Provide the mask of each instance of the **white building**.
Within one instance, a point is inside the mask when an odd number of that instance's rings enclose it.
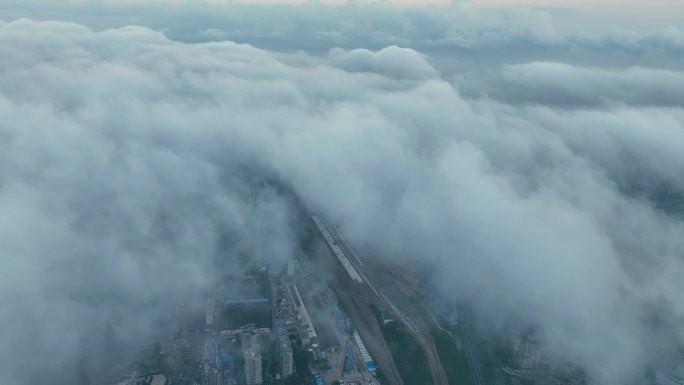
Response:
[[[521,369],[526,370],[531,370],[537,367],[541,360],[542,354],[542,349],[540,345],[536,343],[530,342],[522,342],[519,347],[515,353],[515,357]]]
[[[205,314],[205,330],[209,330],[213,327],[215,310],[215,303],[213,299],[211,299],[207,301],[207,302]]]
[[[542,353],[542,349],[540,345],[533,342],[525,342],[522,346],[519,358],[520,360],[520,365],[523,369],[528,370],[536,368],[541,360]]]
[[[258,345],[253,345],[252,347],[244,351],[245,367],[245,373],[247,385],[258,385],[262,384],[262,359]]]
[[[153,375],[151,380],[150,385],[165,385],[166,381],[166,377],[163,375]]]
[[[293,353],[292,349],[288,347],[289,348],[281,348],[280,353],[280,365],[283,378],[287,378],[294,373],[294,364]]]
[[[257,349],[260,349],[258,342],[258,335],[255,330],[249,330],[241,335],[241,344],[244,350],[254,347],[255,345]]]
[[[303,347],[317,343],[317,334],[297,286],[294,284],[287,284],[288,291],[297,312],[297,317],[300,324],[300,336]]]
[[[276,334],[278,342],[280,346],[279,353],[279,360],[281,373],[283,378],[287,378],[294,373],[294,363],[293,352],[286,330],[279,319],[276,326]]]

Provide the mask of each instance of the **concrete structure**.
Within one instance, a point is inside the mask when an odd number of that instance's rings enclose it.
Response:
[[[123,373],[117,383],[117,385],[133,385],[138,375],[137,371],[131,371],[129,372]]]
[[[211,299],[207,301],[207,303],[205,315],[205,329],[208,331],[212,328],[214,323],[215,307],[215,300]]]
[[[223,381],[224,385],[231,385],[235,382],[234,363],[232,355],[228,353],[224,352],[221,355],[221,362],[223,377]]]
[[[293,261],[289,261],[287,267],[287,278],[288,282],[292,282],[292,281],[294,277],[295,267],[295,262]]]
[[[281,348],[280,353],[280,368],[283,378],[287,378],[294,373],[294,361],[292,348],[288,346],[287,348]]]
[[[269,281],[270,292],[271,302],[272,306],[278,306],[279,300],[283,295],[283,288],[282,281],[277,278],[270,278]]]
[[[305,305],[296,284],[288,284],[287,286],[294,305],[297,312],[297,317],[300,323],[302,330],[300,334],[303,346],[317,344],[317,334],[311,320]]]
[[[282,378],[286,378],[290,376],[294,373],[294,361],[292,348],[286,331],[280,320],[279,319],[276,329],[276,335],[279,345],[279,349],[278,353],[280,366],[280,371],[282,375]]]
[[[356,358],[356,356],[354,348],[352,344],[348,343],[345,353],[345,358],[343,366],[343,371],[347,373],[351,373],[355,371],[354,365]]]
[[[222,330],[219,334],[221,337],[226,338],[233,338],[244,335],[245,333],[242,327],[238,329],[232,330]],[[255,331],[257,335],[266,335],[271,333],[271,329],[269,328],[254,328],[254,333]]]
[[[252,329],[253,330],[247,330],[241,334],[241,344],[244,350],[251,348],[255,346],[259,349],[258,339],[258,335],[256,331]]]
[[[358,273],[334,239],[319,217],[315,215],[311,217],[322,234],[338,259],[345,269],[351,278],[360,284],[364,282]]]
[[[373,371],[377,368],[372,358],[368,352],[358,332],[359,331],[354,331],[353,337],[357,345],[362,357],[364,364],[369,371]]]
[[[247,385],[258,385],[262,384],[262,359],[258,345],[255,345],[244,351],[245,370],[245,376]]]
[[[547,383],[550,385],[582,385],[587,384],[585,372],[580,368],[572,364],[561,362],[550,362],[548,365],[548,372]]]
[[[537,367],[541,359],[542,355],[542,349],[540,345],[536,343],[530,342],[522,342],[518,350],[514,354],[516,360],[521,369],[526,370],[531,370]]]
[[[254,329],[270,329],[272,326],[270,297],[257,297],[259,298],[236,299],[224,301],[221,314],[222,326],[220,330],[230,334],[235,334],[237,330],[248,324],[255,324]],[[217,324],[216,319],[213,324]]]
[[[269,276],[274,277],[280,277],[286,265],[284,261],[276,259],[272,259],[270,263],[268,268],[268,272]]]
[[[165,385],[166,381],[166,377],[164,375],[158,374],[152,376],[152,381],[151,379],[150,385]]]
[[[658,369],[656,373],[656,385],[684,385],[684,356],[676,356],[665,361]]]
[[[153,375],[138,376],[138,373],[135,371],[124,373],[116,384],[117,385],[130,385],[143,384],[141,383],[152,385],[165,385],[167,378],[163,375],[159,374]]]
[[[216,341],[212,339],[212,340],[207,342],[203,358],[204,364],[205,376],[207,379],[209,385],[223,385],[223,381],[221,367],[221,362],[218,345]]]
[[[208,385],[224,385],[223,379],[222,376],[221,371],[216,369],[214,369],[208,372]]]

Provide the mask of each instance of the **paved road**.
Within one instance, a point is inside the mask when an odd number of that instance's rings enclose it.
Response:
[[[476,385],[483,385],[485,384],[483,379],[479,368],[479,364],[476,356],[473,352],[473,350],[471,342],[470,337],[466,336],[464,339],[464,345],[466,354],[471,371],[472,374],[475,381]]]

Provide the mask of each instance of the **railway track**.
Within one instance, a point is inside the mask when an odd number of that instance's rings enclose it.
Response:
[[[378,306],[378,298],[373,298],[368,289],[350,280],[347,273],[339,265],[335,270],[335,276],[332,282],[338,298],[342,303],[355,325],[372,355],[375,361],[381,369],[389,384],[387,385],[404,385],[396,365],[382,335],[381,330],[371,308],[371,304]]]
[[[413,330],[413,334],[419,344],[424,352],[434,385],[449,385],[448,378],[440,360],[434,340],[430,332],[430,328],[424,322],[421,317],[412,317],[412,321],[413,325],[409,324],[404,315],[388,298],[383,295],[385,300],[393,311],[398,314],[409,330]],[[390,277],[394,277],[393,282],[388,282],[386,285],[390,287],[395,287],[399,290],[394,290],[394,295],[402,298],[403,309],[409,309],[412,314],[421,314],[421,310],[413,303],[408,299],[412,290],[407,282],[399,277],[396,271],[391,267],[378,262],[381,266],[373,270],[385,270],[387,278],[383,281],[390,281]]]
[[[355,279],[355,274],[350,274],[348,269],[344,269],[341,263],[334,263],[335,278],[334,285],[340,299],[352,318],[373,355],[376,362],[381,368],[390,385],[404,384],[400,374],[382,334],[379,324],[371,308],[371,304],[382,309],[391,309],[411,331],[425,355],[434,385],[448,385],[448,379],[444,370],[428,327],[422,321],[420,327],[415,327],[415,321],[409,322],[405,314],[380,291],[372,284],[375,278],[384,283],[383,288],[398,289],[403,295],[400,304],[413,313],[418,314],[416,307],[409,299],[409,294],[408,284],[397,277],[388,267],[376,260],[379,270],[386,272],[386,277],[379,277],[374,273],[370,280],[364,272],[365,268],[363,263],[346,241],[334,228],[323,224],[319,217],[313,219],[327,240],[329,246],[339,249],[344,254],[353,255],[354,259],[351,263],[355,272],[359,273],[364,279]],[[372,267],[370,271],[377,271]]]

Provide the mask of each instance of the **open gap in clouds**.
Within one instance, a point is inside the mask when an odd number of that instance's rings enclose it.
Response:
[[[677,149],[684,133],[681,106],[675,98],[646,97],[652,85],[681,80],[681,73],[647,69],[616,70],[538,63],[504,67],[496,78],[478,80],[493,98],[465,99],[418,52],[393,46],[378,51],[333,49],[327,57],[277,54],[229,42],[184,44],[141,26],[95,32],[79,25],[21,20],[0,25],[0,85],[0,242],[3,246],[0,292],[9,304],[0,313],[4,333],[0,356],[6,365],[0,376],[3,383],[28,384],[46,373],[70,383],[62,368],[76,360],[85,335],[90,343],[104,337],[107,320],[115,320],[121,333],[146,330],[175,299],[211,284],[211,263],[227,238],[232,251],[268,255],[287,249],[294,240],[296,203],[274,185],[289,185],[308,209],[319,211],[340,223],[355,241],[398,259],[422,261],[438,270],[440,288],[471,300],[488,318],[516,316],[541,326],[555,354],[579,363],[608,384],[619,384],[642,371],[654,353],[682,339],[680,328],[658,329],[645,321],[654,313],[665,313],[673,326],[682,320],[684,227],[678,218],[658,211],[652,193],[626,191],[646,177],[650,186],[664,186],[681,194],[684,163]],[[41,372],[26,371],[38,354],[53,355],[60,351],[64,361],[47,362]],[[533,105],[509,102],[515,92],[525,92]],[[584,108],[569,108],[552,98],[581,100]],[[585,93],[583,85],[601,92]]]

